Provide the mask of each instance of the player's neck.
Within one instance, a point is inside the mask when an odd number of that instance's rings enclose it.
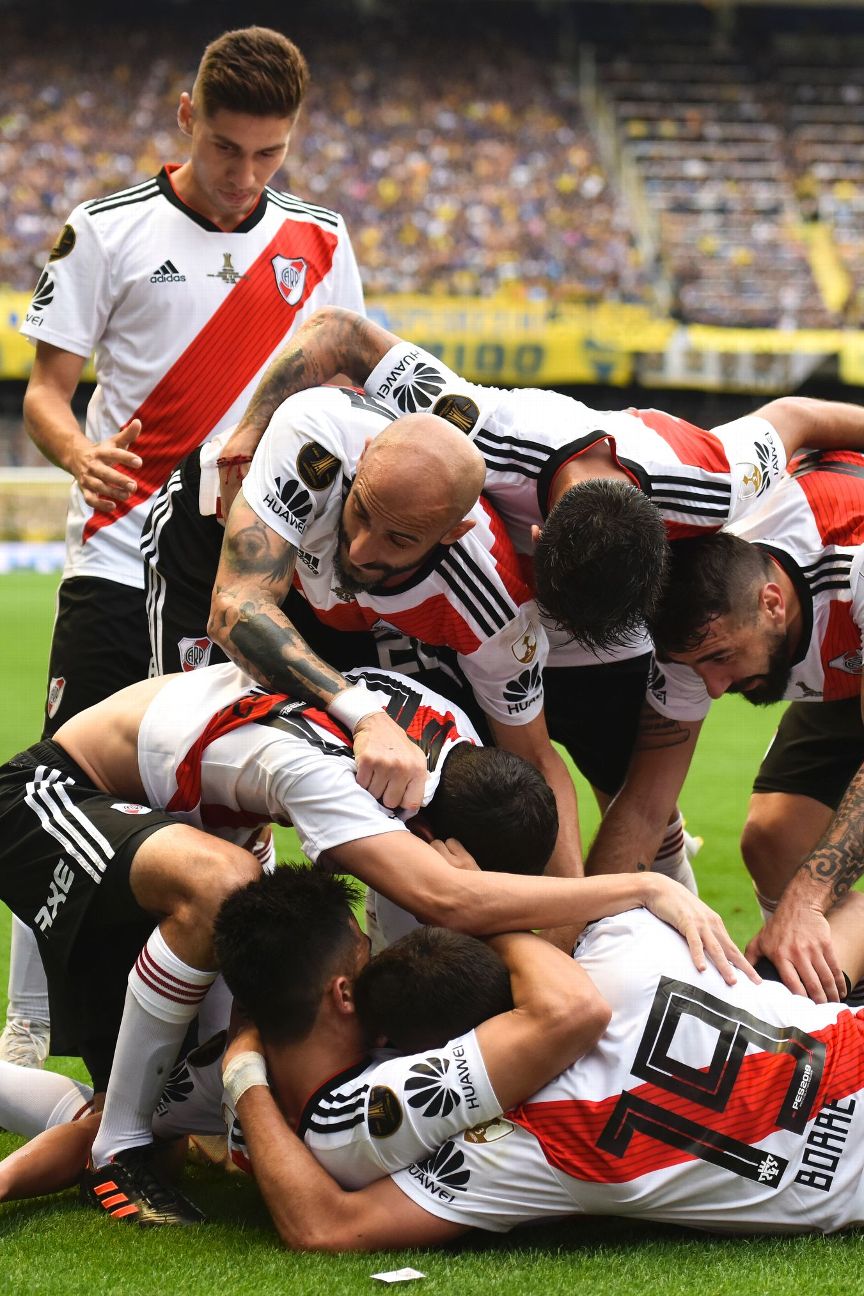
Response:
[[[300,1042],[267,1047],[268,1068],[276,1100],[289,1123],[296,1127],[311,1096],[331,1079],[361,1061],[365,1051],[360,1031],[354,1018],[345,1028],[334,1031],[315,1028],[307,1038]]]
[[[170,181],[175,192],[184,204],[228,234],[246,219],[248,211],[239,212],[232,216],[221,210],[215,208],[197,182],[191,162],[186,162],[170,174]]]
[[[606,478],[631,481],[629,474],[617,464],[607,441],[600,440],[563,465],[554,476],[549,495],[549,508],[553,507],[570,488],[584,481]]]

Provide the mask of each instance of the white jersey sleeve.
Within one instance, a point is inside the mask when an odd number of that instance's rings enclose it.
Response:
[[[721,442],[729,464],[731,493],[728,522],[733,522],[760,505],[766,494],[784,477],[786,466],[786,451],[779,434],[768,420],[758,415],[749,415],[712,429],[712,433]]]
[[[652,662],[645,699],[660,714],[676,720],[694,721],[703,720],[711,708],[711,699],[700,676],[691,668],[680,663],[658,662],[655,658]]]
[[[74,209],[50,253],[47,265],[38,282],[20,331],[34,343],[42,341],[85,358],[91,355],[103,333],[116,296],[117,284],[112,281],[111,258],[83,204]]]
[[[467,1125],[485,1122],[500,1115],[501,1109],[489,1079],[475,1033],[471,1031],[439,1048],[401,1057],[392,1057],[327,1085],[310,1099],[297,1130],[315,1156],[345,1188],[359,1188],[428,1154]]]

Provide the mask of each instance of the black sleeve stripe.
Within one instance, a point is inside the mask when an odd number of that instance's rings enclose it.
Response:
[[[518,606],[506,597],[500,588],[463,553],[454,553],[455,546],[448,546],[448,552],[439,569],[448,585],[462,600],[467,610],[471,612],[487,636],[492,636],[513,621],[518,612]]]

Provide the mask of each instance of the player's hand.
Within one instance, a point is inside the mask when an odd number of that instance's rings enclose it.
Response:
[[[807,996],[816,1002],[837,1002],[846,996],[846,982],[834,951],[829,924],[822,910],[807,905],[790,903],[784,906],[782,900],[777,910],[749,943],[746,950],[748,958],[754,963],[761,957],[769,959],[785,984],[793,993]]]
[[[727,984],[736,984],[735,967],[743,972],[757,984],[761,979],[729,935],[721,918],[715,911],[677,882],[658,874],[645,874],[645,880],[648,885],[644,902],[646,907],[659,918],[675,927],[686,940],[695,966],[701,972],[707,967],[706,956],[715,966]]]
[[[450,866],[469,871],[479,871],[479,867],[474,858],[455,838],[449,838],[443,841],[439,839],[433,839],[428,843]]]
[[[222,1069],[223,1073],[231,1061],[242,1053],[255,1052],[264,1056],[264,1047],[258,1029],[250,1022],[241,1018],[236,1024],[236,1029],[225,1051],[222,1061]]]
[[[364,717],[354,729],[354,751],[357,770],[357,782],[388,809],[402,808],[415,813],[422,806],[427,771],[425,754],[384,711],[380,710]]]
[[[125,502],[137,489],[137,481],[127,474],[140,470],[143,459],[128,448],[143,429],[140,420],[134,418],[127,426],[105,441],[97,444],[86,441],[72,466],[75,477],[87,504],[97,512],[110,513],[116,510],[117,503]]]

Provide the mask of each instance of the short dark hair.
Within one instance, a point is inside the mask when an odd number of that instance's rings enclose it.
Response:
[[[673,542],[666,589],[652,627],[657,654],[661,659],[672,653],[684,653],[698,648],[708,635],[711,624],[717,617],[732,615],[740,622],[747,622],[757,614],[759,590],[771,573],[771,559],[763,550],[731,533],[720,531],[705,536]]]
[[[440,1046],[477,1026],[480,1022],[513,1008],[509,974],[500,957],[480,939],[444,928],[421,927],[406,935],[373,958],[356,979],[354,988],[356,1011],[370,1045],[383,1039],[404,1053]]]
[[[360,888],[349,880],[309,866],[285,864],[239,889],[222,903],[215,922],[215,946],[222,973],[241,1011],[257,1026],[265,1042],[278,1043],[302,1040],[313,1026],[327,982],[336,975],[354,976],[358,944],[357,928],[352,924],[352,908],[359,900]]]
[[[501,748],[481,747],[465,742],[454,747],[444,762],[436,792],[423,813],[437,839],[456,838],[484,870],[537,875],[542,872],[554,848],[558,830],[557,806],[554,795],[542,774],[527,760]]]
[[[664,522],[659,510],[641,490],[624,481],[603,478],[586,480],[571,487],[552,508],[540,534],[534,557],[537,604],[557,625],[585,647],[597,651],[620,645],[645,626],[650,627],[664,584],[669,548]]]
[[[221,110],[244,113],[254,116],[288,118],[295,117],[305,96],[309,80],[309,71],[305,58],[296,45],[280,32],[260,26],[249,27],[225,32],[206,47],[196,75],[192,96],[196,108],[206,117],[211,117]]]

